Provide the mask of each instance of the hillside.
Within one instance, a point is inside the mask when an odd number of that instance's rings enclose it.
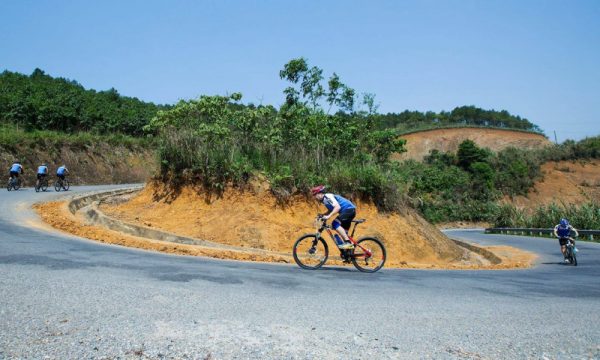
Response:
[[[434,149],[444,152],[456,152],[460,143],[468,139],[472,140],[480,147],[488,148],[494,151],[498,151],[512,146],[513,147],[524,149],[535,149],[547,146],[552,144],[547,138],[540,134],[510,130],[477,128],[470,128],[458,128],[438,129],[423,131],[402,135],[401,138],[406,140],[406,152],[392,155],[395,160],[406,160],[411,159],[420,161]]]
[[[54,147],[46,146],[42,144],[34,145],[24,145],[13,147],[0,146],[0,169],[7,171],[14,160],[19,159],[26,170],[23,176],[23,186],[29,187],[35,185],[37,168],[43,161],[48,163],[51,176],[54,176],[54,172],[60,165],[65,164],[69,169],[71,183],[75,185],[94,184],[112,184],[145,182],[149,178],[156,173],[157,165],[156,159],[152,150],[141,147],[129,147],[122,145],[111,145],[107,143],[97,143],[84,146],[65,145]]]
[[[300,236],[314,231],[313,224],[315,214],[322,210],[314,200],[300,196],[293,198],[293,206],[281,206],[269,190],[268,184],[260,183],[245,190],[229,189],[221,196],[208,198],[206,193],[198,188],[187,186],[178,190],[176,196],[172,196],[172,189],[157,182],[148,184],[142,192],[125,202],[107,203],[101,206],[102,211],[112,217],[134,224],[164,230],[181,235],[250,249],[254,248],[281,253],[289,253],[295,240]],[[374,235],[384,242],[388,255],[386,267],[412,267],[455,268],[494,267],[487,259],[456,244],[412,210],[397,214],[381,213],[372,203],[358,201],[358,218],[368,218],[367,222],[358,227],[357,236]],[[519,264],[508,265],[512,261],[508,262],[500,266],[524,266]],[[333,249],[332,258],[337,259]]]
[[[518,196],[511,199],[505,199],[505,201],[510,202],[520,208],[533,209],[539,205],[547,205],[551,203],[570,205],[579,205],[589,202],[600,204],[600,160],[590,160],[588,161],[571,161],[549,162],[542,165],[543,179],[536,182],[533,188],[528,192],[527,196]]]

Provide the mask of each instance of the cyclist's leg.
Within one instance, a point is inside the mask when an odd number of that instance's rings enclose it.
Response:
[[[348,210],[339,214],[332,224],[332,226],[340,235],[345,241],[349,241],[349,234],[348,234],[352,221],[356,215],[355,210],[349,211]]]
[[[566,249],[567,239],[563,237],[559,238],[559,243],[561,247],[561,251],[564,257],[566,258]]]

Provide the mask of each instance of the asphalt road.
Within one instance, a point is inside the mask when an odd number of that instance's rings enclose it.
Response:
[[[36,226],[36,216],[28,207],[34,202],[60,196],[52,192],[38,194],[29,188],[15,192],[0,191],[0,359],[26,358],[39,359],[185,358],[196,359],[427,359],[539,359],[600,358],[600,244],[579,242],[579,267],[563,266],[557,241],[514,236],[486,235],[479,231],[449,231],[450,236],[486,245],[499,244],[516,246],[540,254],[534,269],[494,271],[383,270],[375,274],[362,274],[350,267],[307,271],[291,265],[234,262],[163,254],[102,244],[66,235]],[[72,193],[93,189],[74,187]]]

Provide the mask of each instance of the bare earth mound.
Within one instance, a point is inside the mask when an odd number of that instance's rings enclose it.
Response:
[[[269,191],[247,191],[229,190],[221,197],[208,200],[205,194],[190,187],[183,188],[176,197],[169,197],[164,187],[154,184],[147,187],[128,201],[120,204],[103,204],[100,209],[107,215],[127,222],[168,231],[181,235],[230,245],[268,250],[290,254],[293,243],[300,235],[314,231],[312,224],[316,214],[323,211],[316,202],[300,197],[294,198],[290,205],[281,208]],[[404,216],[379,213],[374,205],[366,203],[358,203],[359,212],[356,218],[367,218],[367,222],[358,226],[357,235],[374,235],[383,240],[388,251],[387,267],[477,268],[483,268],[528,267],[534,256],[526,255],[527,261],[508,261],[499,266],[493,266],[484,258],[457,245],[434,227],[412,212]],[[510,258],[502,256],[503,260]]]
[[[542,170],[544,173],[544,178],[536,183],[526,197],[522,196],[515,197],[512,201],[517,207],[532,209],[540,205],[546,205],[553,202],[559,204],[573,204],[578,205],[588,202],[593,202],[600,203],[600,161],[596,160],[582,162],[573,162],[569,161],[551,162],[542,165]]]
[[[451,129],[437,129],[413,133],[401,136],[407,140],[406,147],[408,152],[393,155],[396,160],[406,160],[410,159],[421,161],[431,150],[436,149],[443,152],[456,152],[460,143],[468,139],[474,141],[478,146],[489,148],[494,151],[498,151],[512,146],[517,148],[530,149],[541,148],[552,144],[544,135],[517,131],[496,129],[472,128],[453,128]]]

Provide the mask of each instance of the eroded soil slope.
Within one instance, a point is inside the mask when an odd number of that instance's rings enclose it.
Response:
[[[226,191],[223,197],[207,199],[204,193],[190,187],[185,188],[175,197],[170,196],[161,185],[150,184],[141,193],[124,203],[114,205],[105,204],[101,208],[107,215],[138,224],[158,228],[183,235],[241,247],[257,248],[281,252],[289,252],[295,240],[302,234],[314,231],[312,226],[315,214],[323,211],[314,200],[297,197],[288,206],[280,207],[269,191],[244,191],[232,190]],[[409,212],[405,215],[379,213],[374,205],[366,203],[358,203],[359,211],[357,218],[368,218],[367,222],[359,226],[357,235],[375,235],[384,241],[388,252],[388,266],[401,266],[406,265],[439,267],[464,266],[476,266],[481,264],[481,258],[459,246],[413,212]]]
[[[57,167],[65,163],[69,169],[71,183],[76,185],[91,184],[112,184],[144,182],[156,172],[157,162],[152,150],[141,148],[129,148],[125,146],[114,146],[107,144],[99,143],[92,146],[64,146],[59,148],[47,147],[39,144],[32,148],[27,147],[7,148],[0,147],[0,168],[8,169],[16,158],[24,165],[25,171],[23,178],[24,186],[35,186],[37,168],[43,161],[49,164],[50,175],[54,176]]]
[[[534,188],[529,191],[527,197],[521,196],[515,197],[512,201],[517,207],[533,209],[539,205],[546,205],[552,203],[576,204],[577,205],[587,202],[593,202],[600,203],[600,161],[596,160],[573,162],[571,161],[549,162],[541,166],[544,173],[544,178],[535,184]]]
[[[460,143],[468,139],[474,141],[478,146],[489,148],[494,151],[498,151],[511,146],[519,148],[529,149],[533,149],[551,145],[550,141],[542,135],[538,134],[507,130],[475,128],[454,128],[450,129],[438,129],[419,132],[403,135],[402,138],[407,140],[406,144],[407,152],[400,154],[395,154],[394,159],[401,160],[413,159],[419,161],[423,159],[431,150],[436,149],[443,152],[456,152]]]

